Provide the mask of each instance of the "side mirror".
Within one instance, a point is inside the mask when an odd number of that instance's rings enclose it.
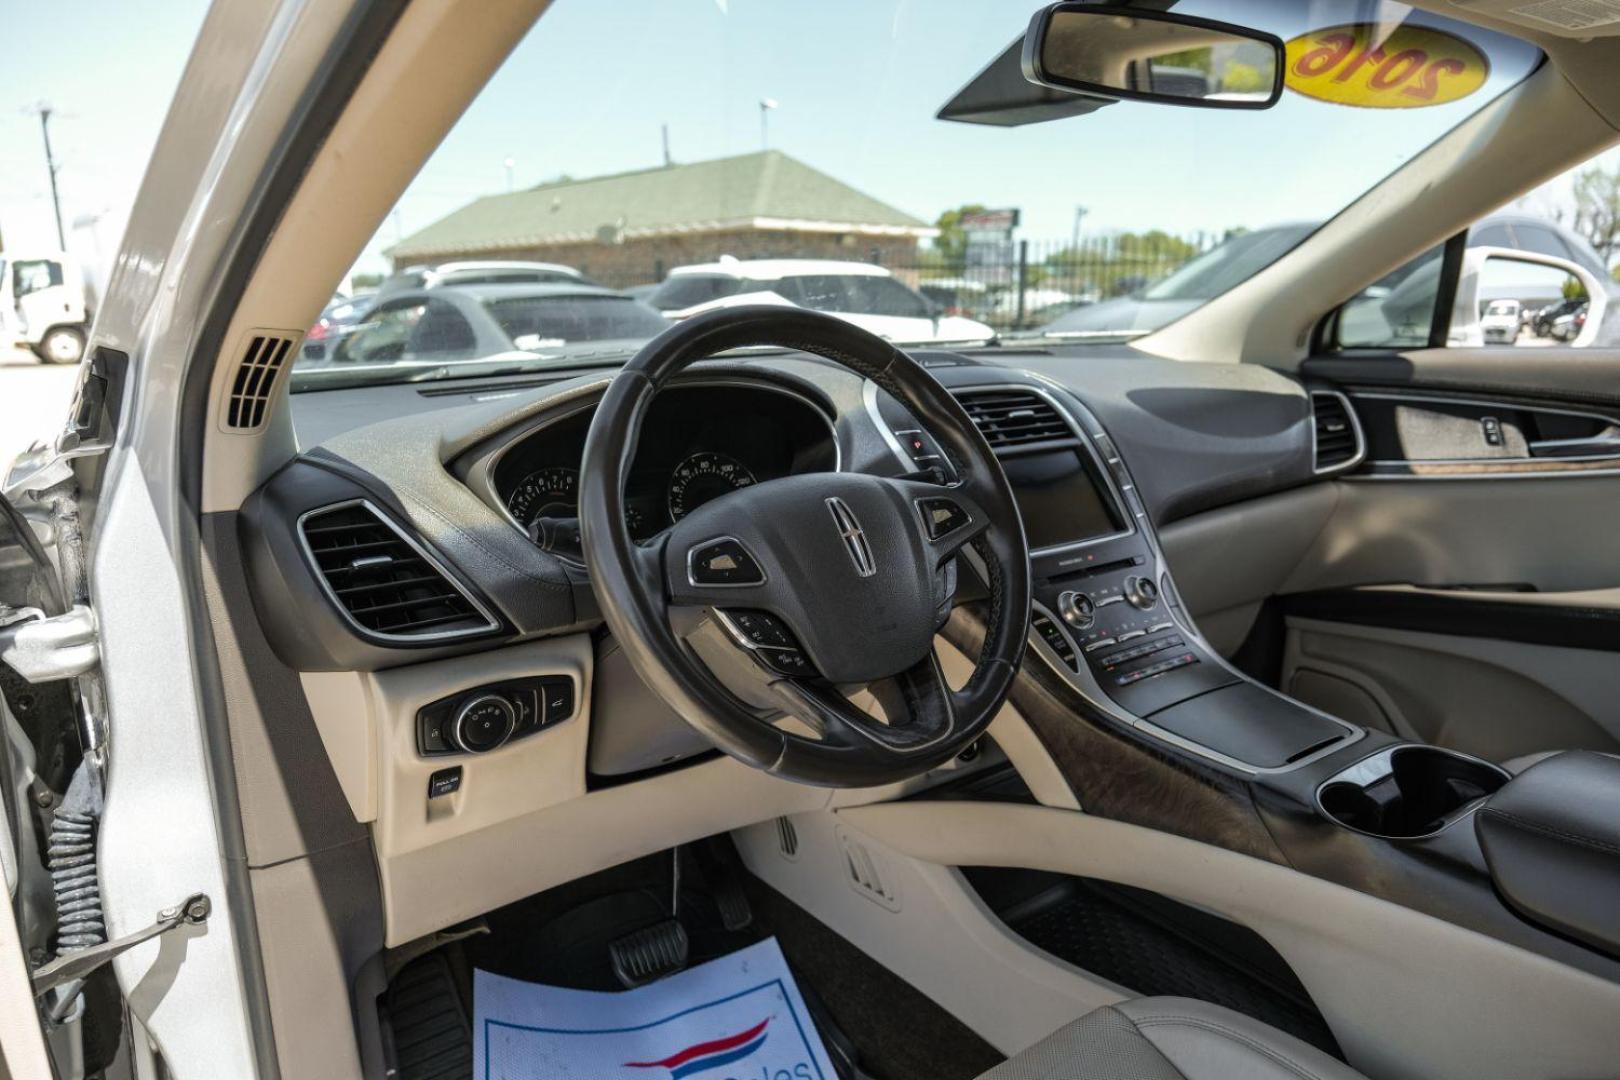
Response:
[[[1021,63],[1028,81],[1052,89],[1118,98],[1209,108],[1265,109],[1275,104],[1284,86],[1285,44],[1278,37],[1241,26],[1166,12],[1104,4],[1061,2],[1035,13],[1026,33]]]
[[[1453,346],[1538,346],[1561,345],[1579,348],[1594,344],[1602,331],[1609,299],[1606,286],[1592,271],[1568,259],[1515,248],[1480,246],[1467,248],[1459,275],[1447,343]]]

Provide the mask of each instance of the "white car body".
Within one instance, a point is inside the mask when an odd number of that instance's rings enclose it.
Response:
[[[0,255],[0,342],[34,351],[50,362],[74,363],[81,357],[89,323],[85,276],[77,259],[60,252],[8,251]]]
[[[1516,300],[1496,300],[1489,303],[1480,321],[1480,326],[1485,343],[1511,344],[1517,337],[1520,326],[1522,305]]]
[[[778,290],[784,282],[807,277],[868,277],[895,280],[887,269],[866,263],[807,259],[754,260],[723,259],[719,262],[678,267],[670,272],[670,279],[685,275],[701,275],[731,277],[760,287],[685,308],[664,311],[667,317],[679,320],[710,310],[753,303],[769,303],[796,306],[795,301]],[[994,339],[997,333],[985,323],[959,316],[915,317],[821,308],[826,312],[886,339],[908,345],[931,345],[985,343]],[[927,307],[929,301],[899,281],[895,283],[915,295],[919,304]]]

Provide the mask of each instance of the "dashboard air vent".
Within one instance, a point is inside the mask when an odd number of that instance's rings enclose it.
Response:
[[[454,583],[436,560],[366,501],[356,501],[313,511],[301,518],[299,528],[311,560],[331,598],[354,625],[370,636],[408,642],[424,642],[484,633],[498,628],[498,623],[471,595]]]
[[[1073,432],[1054,406],[1038,394],[1029,391],[1013,389],[967,391],[956,394],[958,400],[993,449],[1074,438]]]
[[[1366,451],[1358,424],[1347,398],[1335,391],[1311,391],[1311,398],[1314,420],[1314,449],[1315,471],[1319,473],[1342,470],[1359,462]]]
[[[292,349],[295,337],[256,330],[251,336],[234,373],[226,407],[225,427],[237,431],[257,431],[264,424],[277,380]]]

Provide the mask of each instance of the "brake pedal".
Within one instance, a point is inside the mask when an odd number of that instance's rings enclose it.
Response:
[[[615,940],[609,946],[612,966],[616,976],[626,989],[632,989],[655,981],[682,970],[687,966],[690,952],[690,942],[685,928],[678,920],[671,918]]]

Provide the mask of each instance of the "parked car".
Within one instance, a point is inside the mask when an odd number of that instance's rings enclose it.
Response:
[[[449,285],[516,284],[598,284],[574,267],[555,263],[508,260],[470,260],[408,266],[395,272],[383,282],[377,293],[377,300],[383,300],[409,289],[428,289]]]
[[[1172,322],[1249,277],[1293,247],[1317,228],[1316,223],[1305,222],[1280,225],[1239,235],[1194,258],[1161,280],[1123,295],[1070,310],[1040,328],[1043,335],[1076,338],[1128,336],[1142,336]]]
[[[22,253],[8,251],[0,255],[0,344],[29,349],[47,363],[74,364],[82,358],[91,317],[84,270],[74,257],[60,252]]]
[[[1295,222],[1239,234],[1196,257],[1161,280],[1133,293],[1069,312],[1040,328],[1043,335],[1071,338],[1136,337],[1158,330],[1250,277],[1301,242],[1318,228],[1319,222]],[[1613,282],[1603,261],[1587,240],[1560,223],[1521,213],[1499,213],[1482,219],[1468,230],[1468,247],[1494,247],[1521,250],[1567,259],[1591,271],[1600,281]],[[1390,281],[1378,315],[1395,326],[1410,316],[1427,323],[1432,304],[1433,284],[1414,272],[1407,279]],[[1346,317],[1364,317],[1374,313],[1365,306],[1348,313]],[[1612,285],[1611,296],[1620,303],[1620,285]],[[1437,259],[1428,273],[1439,274]]]
[[[671,319],[681,319],[710,309],[756,303],[789,304],[830,313],[891,341],[916,345],[985,343],[997,336],[991,326],[973,319],[945,314],[924,296],[894,278],[888,269],[866,263],[808,259],[742,260],[726,257],[716,262],[675,268],[648,301]]]
[[[320,317],[305,335],[302,350],[302,359],[322,359],[338,340],[360,323],[375,301],[376,293],[370,290],[349,295],[335,294],[323,310]]]
[[[1552,337],[1554,325],[1560,320],[1586,308],[1589,303],[1585,297],[1565,299],[1541,308],[1531,315],[1530,325],[1532,332],[1538,337]]]
[[[1488,303],[1480,322],[1484,340],[1487,344],[1511,344],[1517,339],[1521,326],[1522,305],[1519,300],[1499,299]]]
[[[599,341],[643,340],[662,331],[668,325],[660,314],[641,302],[616,291],[589,285],[490,284],[422,289],[399,293],[376,304],[363,320],[337,342],[330,356],[334,363],[450,362],[491,357],[507,352],[529,352]]]
[[[1547,336],[1562,343],[1574,342],[1585,328],[1588,317],[1588,306],[1583,303],[1578,307],[1555,316],[1549,325]]]

